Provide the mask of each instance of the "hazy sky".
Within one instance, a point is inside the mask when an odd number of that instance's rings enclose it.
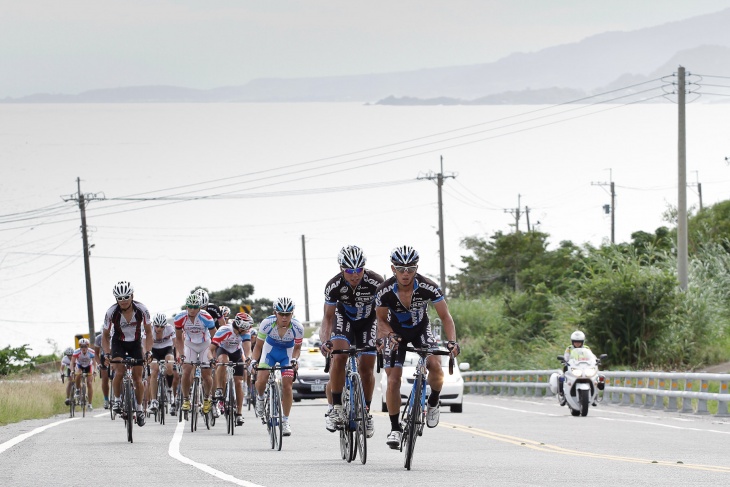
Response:
[[[554,45],[580,41],[586,37],[611,30],[634,30],[730,8],[729,0],[443,0],[373,0],[366,2],[323,0],[43,0],[24,1],[0,0],[0,97],[28,95],[34,93],[76,93],[91,89],[135,85],[173,85],[199,88],[238,85],[259,77],[306,77],[372,73],[490,62],[517,51],[534,51]]]

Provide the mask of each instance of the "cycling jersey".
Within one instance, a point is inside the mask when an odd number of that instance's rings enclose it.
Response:
[[[171,324],[166,324],[163,329],[161,337],[158,338],[158,335],[155,328],[152,335],[153,337],[153,349],[159,349],[171,347],[173,346],[173,340],[175,336],[175,327]]]
[[[212,343],[217,345],[227,353],[233,353],[242,349],[242,343],[245,341],[250,341],[251,337],[249,333],[238,335],[235,332],[232,325],[225,325],[220,327],[212,339]]]
[[[103,328],[109,331],[113,341],[122,341],[127,342],[140,341],[144,335],[144,330],[143,325],[150,324],[151,320],[149,311],[145,305],[137,301],[132,301],[133,315],[131,321],[127,322],[118,304],[112,305],[107,311],[104,320]]]
[[[292,318],[290,325],[283,336],[280,336],[277,329],[276,315],[271,315],[262,321],[257,334],[257,338],[263,340],[269,345],[280,348],[293,348],[295,344],[301,344],[303,340],[303,326],[296,318]]]
[[[216,328],[220,327],[219,319],[222,315],[219,307],[213,303],[209,303],[203,310],[207,311],[209,315],[213,318]]]
[[[75,358],[76,367],[88,367],[93,364],[95,355],[94,351],[89,346],[85,354],[81,348],[76,349],[73,355],[74,360]]]
[[[325,303],[328,305],[336,305],[336,311],[351,321],[358,321],[374,317],[374,303],[378,287],[384,280],[382,276],[370,270],[365,269],[361,282],[356,287],[352,287],[343,276],[340,272],[328,282],[325,288]]]
[[[401,302],[398,296],[397,278],[393,276],[380,285],[377,292],[376,307],[387,307],[389,311],[389,324],[397,334],[399,330],[428,326],[429,321],[427,313],[428,302],[436,303],[444,299],[442,292],[435,282],[417,273],[414,278],[413,289],[410,307],[406,308]]]
[[[195,317],[191,319],[187,311],[183,311],[174,317],[174,325],[176,330],[183,330],[185,337],[185,341],[193,344],[208,343],[212,342],[209,330],[215,328],[215,324],[213,319],[207,311],[200,310]]]
[[[71,363],[71,357],[69,356],[64,355],[64,356],[61,361],[61,365],[63,366],[70,367]]]

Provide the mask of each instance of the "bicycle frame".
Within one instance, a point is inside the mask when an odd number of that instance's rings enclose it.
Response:
[[[270,439],[271,448],[280,451],[282,447],[283,429],[283,409],[281,395],[281,370],[292,369],[292,366],[283,366],[276,364],[269,368],[256,367],[256,370],[262,370],[269,371],[265,392],[265,414],[261,421],[266,424]]]

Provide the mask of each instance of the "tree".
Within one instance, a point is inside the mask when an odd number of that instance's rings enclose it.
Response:
[[[4,349],[0,349],[0,375],[6,375],[20,370],[27,366],[33,367],[32,358],[28,352],[30,350],[28,344],[26,344],[13,348],[7,345]]]

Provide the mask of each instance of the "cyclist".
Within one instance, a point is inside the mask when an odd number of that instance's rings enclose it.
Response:
[[[228,324],[230,323],[229,319],[230,315],[230,309],[229,307],[224,305],[225,306],[220,306],[220,309],[221,315],[224,321],[224,324]]]
[[[101,381],[101,386],[104,397],[104,409],[109,409],[109,372],[108,368],[105,364],[105,356],[102,347],[102,333],[98,332],[95,338],[93,347],[96,357],[96,365],[98,368]]]
[[[114,407],[115,413],[122,414],[121,396],[123,376],[125,375],[125,367],[121,360],[128,357],[132,359],[143,360],[142,338],[144,338],[146,352],[143,357],[149,357],[153,342],[149,311],[145,305],[134,300],[134,288],[128,281],[119,281],[112,290],[117,302],[107,310],[104,320],[102,340],[102,347],[107,363],[111,362],[113,374]],[[133,367],[132,372],[136,402],[136,421],[139,426],[145,426],[145,413],[142,403],[144,392],[142,381],[143,365],[139,363]]]
[[[206,362],[201,365],[203,393],[204,398],[203,407],[203,413],[207,414],[211,408],[212,375],[209,363],[212,358],[209,349],[212,337],[215,332],[215,324],[212,316],[206,311],[201,308],[201,299],[197,292],[189,295],[186,301],[186,310],[176,315],[174,321],[176,336],[176,350],[184,352],[177,358],[183,365],[182,382],[183,402],[182,407],[183,411],[190,411],[191,407],[190,401],[188,396],[192,380],[193,367],[192,362]]]
[[[291,366],[295,369],[282,370],[282,407],[283,411],[282,432],[283,436],[290,436],[292,432],[289,422],[289,415],[293,400],[293,393],[292,389],[294,373],[300,353],[303,339],[303,327],[299,321],[292,316],[295,306],[292,300],[287,297],[279,297],[274,304],[274,314],[268,317],[262,321],[258,330],[256,345],[253,353],[252,370],[260,363],[255,386],[257,394],[256,411],[259,417],[264,417],[264,393],[270,372],[266,370],[278,363],[282,366]]]
[[[153,330],[152,361],[150,366],[149,397],[152,398],[148,407],[148,413],[154,413],[159,406],[157,398],[159,367],[158,361],[163,360],[170,363],[165,369],[166,379],[166,387],[169,397],[173,381],[173,370],[172,361],[174,360],[173,347],[173,339],[176,333],[173,325],[168,323],[167,317],[164,313],[159,313],[154,316],[153,323]]]
[[[62,377],[66,377],[68,379],[66,382],[66,394],[65,405],[69,406],[71,398],[71,388],[72,384],[71,380],[71,358],[74,353],[74,350],[71,346],[65,349],[61,363],[60,373]]]
[[[383,277],[365,267],[367,259],[362,250],[356,245],[347,245],[340,250],[338,257],[340,272],[329,280],[325,288],[324,315],[320,329],[321,350],[325,355],[334,350],[348,349],[353,342],[356,347],[375,346],[376,330],[375,308],[374,304],[377,288],[384,281]],[[345,382],[345,367],[348,357],[343,354],[334,355],[330,369],[330,386],[333,410],[326,418],[326,427],[330,432],[344,425],[345,419],[342,407],[342,392]],[[359,358],[359,369],[364,390],[367,413],[367,436],[371,438],[375,432],[370,408],[375,382],[374,372],[375,351],[362,354]]]
[[[218,362],[225,363],[229,361],[242,363],[252,354],[250,346],[251,340],[249,332],[254,320],[246,313],[238,313],[233,321],[228,325],[221,326],[212,338],[210,350],[215,356]],[[244,398],[242,383],[244,375],[244,364],[234,366],[234,379],[237,405],[236,425],[241,426],[244,422],[242,414],[243,396]],[[215,396],[216,402],[223,400],[223,390],[226,380],[226,374],[219,372],[216,376],[217,387]]]
[[[87,386],[88,400],[87,409],[92,410],[93,391],[92,384],[94,368],[93,367],[95,360],[95,352],[91,349],[89,340],[82,337],[79,341],[79,348],[75,350],[71,358],[71,369],[75,371],[75,381],[77,390],[77,394],[80,389],[82,373],[87,373]]]
[[[201,303],[201,309],[208,312],[208,313],[214,320],[216,329],[225,324],[226,324],[224,319],[222,315],[220,307],[214,304],[209,302],[209,295],[204,289],[200,288],[194,292],[199,296]]]
[[[391,431],[387,438],[387,444],[394,449],[400,448],[402,432],[399,422],[399,415],[401,402],[400,389],[403,362],[405,357],[407,343],[411,343],[416,347],[427,347],[438,348],[438,342],[432,333],[427,312],[428,303],[432,303],[443,324],[443,331],[448,339],[447,348],[457,355],[461,349],[456,342],[455,326],[441,290],[435,282],[417,273],[419,258],[418,252],[410,246],[395,247],[391,253],[391,266],[394,276],[386,280],[378,289],[376,301],[377,327],[378,338],[384,338],[385,355],[395,354],[395,367],[390,367],[390,360],[385,359],[385,369],[388,382],[386,398],[391,424]],[[428,399],[427,414],[427,426],[431,428],[436,427],[439,421],[439,398],[443,382],[443,373],[439,358],[431,355],[427,360],[428,381],[431,391]],[[394,334],[400,338],[400,342],[396,341]]]

